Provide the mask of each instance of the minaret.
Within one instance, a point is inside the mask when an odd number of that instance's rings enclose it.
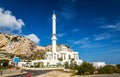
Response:
[[[56,39],[57,41],[56,34],[56,17],[55,10],[52,15],[52,48],[53,56],[53,60],[56,60]]]

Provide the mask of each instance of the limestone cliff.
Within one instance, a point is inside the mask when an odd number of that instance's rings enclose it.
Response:
[[[63,47],[66,47],[68,52],[72,52],[73,51],[71,47],[67,45],[63,44],[59,44],[55,47],[57,47],[56,51],[57,49],[57,52],[61,51]],[[39,46],[36,48],[43,51],[50,51],[51,53],[52,49],[52,46],[50,45],[46,46],[43,46],[45,47]]]
[[[33,54],[31,53],[36,51],[36,46],[33,41],[30,40],[22,36],[20,36],[9,34],[0,33],[0,52],[11,53],[16,54],[20,54],[18,55],[22,54],[26,55],[27,53],[28,55]]]
[[[44,56],[45,52],[49,52],[47,51],[51,52],[52,50],[52,49],[51,45],[45,46],[36,46],[36,44],[32,41],[30,39],[23,37],[25,36],[21,36],[10,34],[8,34],[0,33],[0,58],[3,58],[10,57],[11,59],[12,55],[17,55],[21,56],[21,59],[23,56],[23,60],[26,56],[30,57],[28,56],[33,56],[29,58],[33,58],[32,57],[35,59],[37,58],[38,60],[38,56],[41,60]],[[67,52],[72,52],[72,49],[68,46],[63,44],[59,44],[58,46],[57,44],[57,52],[61,51],[63,47],[64,48],[67,48]]]

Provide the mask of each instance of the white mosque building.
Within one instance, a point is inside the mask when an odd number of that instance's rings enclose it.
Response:
[[[52,39],[51,37],[52,43],[52,50],[47,52],[46,51],[45,58],[44,60],[35,60],[30,63],[30,65],[33,65],[33,67],[35,63],[40,63],[38,62],[43,63],[44,66],[51,65],[55,65],[62,64],[62,65],[66,62],[68,62],[70,65],[70,61],[73,60],[75,60],[73,61],[77,63],[75,64],[79,64],[78,65],[82,63],[83,62],[80,58],[79,60],[78,52],[74,52],[73,50],[70,51],[65,45],[61,46],[60,50],[58,51],[57,52],[56,40],[57,42],[56,31],[56,16],[55,11],[52,15]],[[19,62],[19,66],[23,66],[21,65],[25,63],[26,64],[25,62]],[[59,59],[58,61],[58,58],[62,58],[61,62]]]
[[[45,66],[54,65],[62,64],[63,66],[65,62],[68,62],[70,65],[72,59],[75,63],[76,62],[77,65],[79,65],[83,63],[83,60],[79,59],[78,52],[74,52],[73,50],[69,50],[65,45],[61,46],[60,50],[57,50],[57,46],[56,41],[57,41],[56,32],[56,16],[55,11],[52,15],[52,39],[51,37],[52,43],[52,49],[50,51],[46,52],[45,57],[45,59],[41,60],[35,60],[30,63],[30,65],[33,65],[34,67],[35,63],[41,63]],[[92,62],[93,66],[97,68],[102,67],[106,65],[105,62],[93,62],[93,64]],[[18,66],[26,65],[26,62],[20,62],[19,61]],[[59,60],[61,57],[62,60],[61,61]]]
[[[70,63],[70,62],[73,58],[74,62],[76,62],[77,64],[81,64],[83,62],[80,58],[79,60],[78,52],[74,52],[72,49],[72,52],[68,51],[68,50],[66,46],[62,46],[60,50],[61,51],[57,51],[56,47],[57,49],[56,44],[57,39],[56,34],[56,16],[55,11],[52,15],[52,39],[51,37],[52,43],[52,51],[48,52],[46,52],[45,56],[45,60],[40,60],[32,61],[32,65],[33,64],[36,62],[43,62],[44,65],[57,65],[59,63],[64,64],[66,62]],[[58,58],[62,58],[62,61],[59,61]]]

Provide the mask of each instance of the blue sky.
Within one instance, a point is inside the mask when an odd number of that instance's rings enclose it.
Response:
[[[104,61],[108,64],[120,64],[120,4],[120,0],[0,0],[0,32],[9,33],[20,35],[22,35],[33,40],[35,43],[41,46],[45,46],[51,44],[52,24],[52,20],[51,18],[53,10],[57,11],[56,12],[57,18],[57,39],[58,37],[57,43],[60,44],[66,44],[72,47],[74,50],[79,52],[79,57],[85,61],[95,62],[96,61]]]

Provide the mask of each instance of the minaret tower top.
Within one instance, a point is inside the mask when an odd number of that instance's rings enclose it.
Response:
[[[52,52],[56,52],[56,39],[57,41],[56,34],[56,16],[55,11],[53,11],[52,18]]]
[[[53,35],[56,34],[56,16],[55,11],[53,11],[52,18],[52,26],[53,24],[52,28],[53,27],[52,31],[54,31],[52,33]]]

